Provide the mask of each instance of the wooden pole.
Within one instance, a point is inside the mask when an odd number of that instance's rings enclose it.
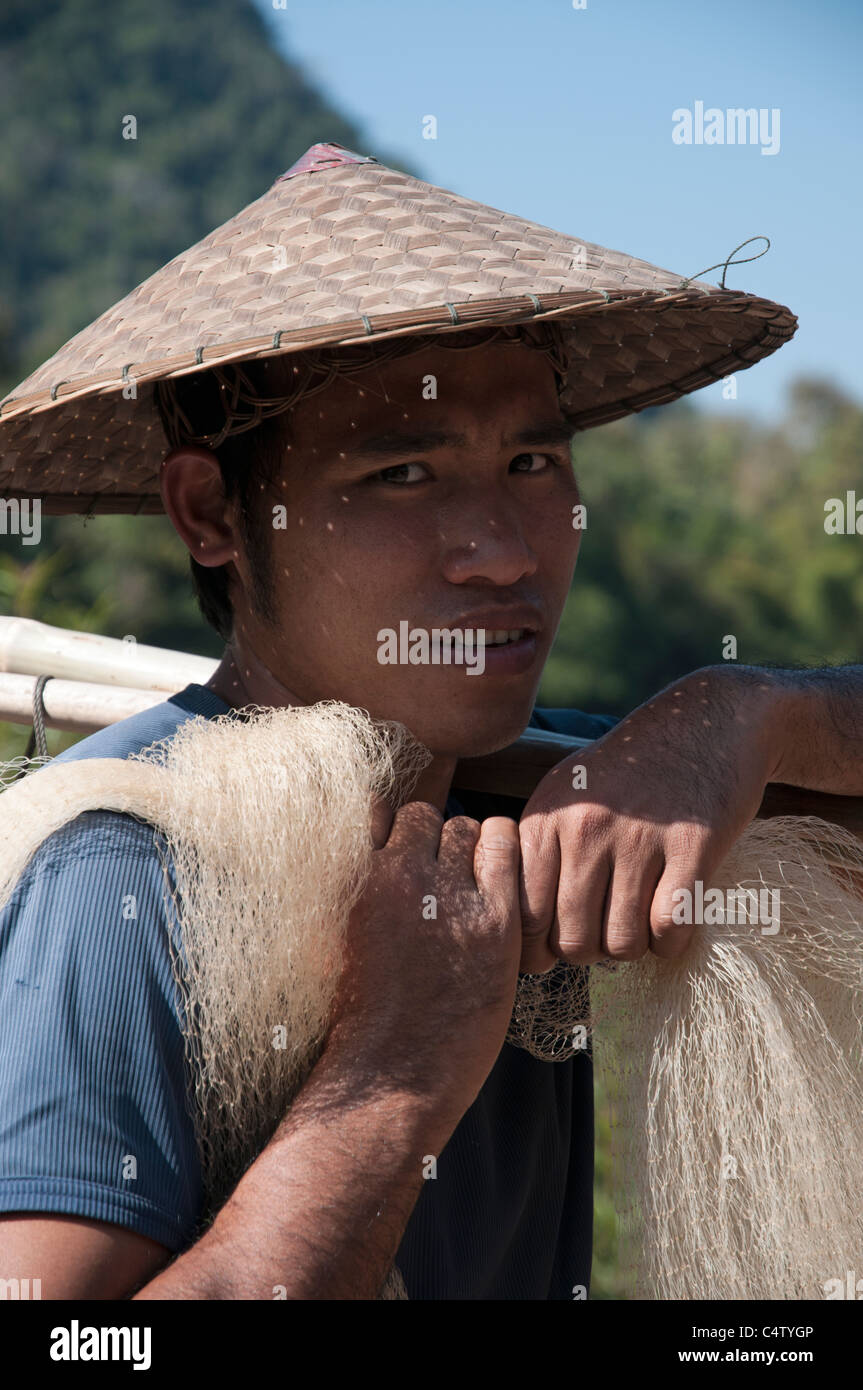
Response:
[[[92,732],[156,704],[190,683],[206,684],[216,667],[214,660],[103,636],[60,629],[28,619],[0,617],[0,687],[0,720],[30,725],[36,676],[52,675],[42,694],[48,727],[83,733]],[[454,780],[454,789],[505,795],[527,800],[548,771],[591,741],[529,728],[514,744],[486,757],[459,760]],[[838,823],[863,837],[863,797],[839,796],[773,783],[766,790],[758,816],[813,815]]]
[[[44,686],[43,701],[46,727],[86,734],[120,721],[162,702],[167,696],[166,692],[112,687],[87,682],[52,679]],[[3,673],[0,677],[0,719],[14,724],[30,725],[33,721],[33,697],[36,680],[33,676]]]
[[[0,672],[37,676],[42,675],[105,685],[174,693],[190,683],[206,684],[219,663],[212,659],[138,643],[133,639],[117,639],[90,633],[61,629],[26,618],[2,617],[0,621]]]

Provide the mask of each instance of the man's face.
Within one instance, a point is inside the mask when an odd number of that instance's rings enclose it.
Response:
[[[526,725],[572,578],[580,537],[571,513],[579,497],[570,462],[569,431],[559,409],[554,375],[545,355],[521,344],[494,344],[461,351],[438,347],[366,369],[351,379],[342,378],[288,412],[284,460],[272,502],[285,508],[263,540],[270,547],[277,624],[263,624],[240,591],[235,590],[236,635],[250,644],[283,684],[307,704],[330,697],[404,723],[435,755],[468,756],[491,752],[516,738]],[[410,630],[487,630],[483,671],[464,664],[381,664],[382,629],[399,630],[404,621]],[[501,632],[521,634],[501,648],[489,644]]]

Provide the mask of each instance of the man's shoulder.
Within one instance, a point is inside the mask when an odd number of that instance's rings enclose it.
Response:
[[[83,812],[52,832],[33,853],[15,888],[10,904],[63,875],[70,895],[95,906],[100,890],[101,878],[90,878],[88,869],[95,869],[95,861],[108,860],[138,874],[161,876],[162,860],[153,826],[121,811],[95,810]],[[199,716],[211,718],[226,712],[228,706],[204,686],[191,685],[161,703],[84,738],[54,758],[51,763],[80,761],[90,758],[125,758],[172,736],[186,720]]]
[[[123,1226],[176,1251],[192,1238],[199,1215],[201,1188],[193,1123],[187,1109],[184,1045],[175,976],[176,924],[166,887],[162,837],[152,824],[120,812],[91,809],[69,820],[38,844],[0,910],[0,1116],[0,1214],[15,1211],[64,1215]],[[58,757],[65,763],[92,757],[124,757],[168,736],[198,709],[182,709],[172,700],[90,737]],[[134,1154],[137,1170],[130,1176],[125,1165]]]
[[[88,758],[125,758],[173,735],[184,722],[197,716],[213,718],[228,712],[228,707],[211,689],[195,684],[191,684],[164,701],[115,724],[109,725],[86,737],[56,757],[53,762],[75,761]]]

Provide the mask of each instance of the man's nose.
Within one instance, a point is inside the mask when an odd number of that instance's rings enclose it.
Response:
[[[538,557],[527,541],[518,511],[512,502],[504,506],[486,503],[463,509],[459,515],[450,517],[440,529],[445,548],[444,575],[450,583],[464,583],[481,579],[500,585],[510,585],[537,572]]]

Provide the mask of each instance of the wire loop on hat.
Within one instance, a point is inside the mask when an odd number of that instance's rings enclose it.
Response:
[[[721,289],[726,289],[725,278],[729,266],[747,263],[760,258],[767,253],[771,245],[769,238],[762,235],[748,238],[731,252],[724,262],[715,264],[680,282],[679,289],[686,288],[694,281],[716,269],[722,269],[720,284]],[[739,260],[734,259],[736,252],[751,243],[762,239],[766,244],[764,248],[756,254]]]

